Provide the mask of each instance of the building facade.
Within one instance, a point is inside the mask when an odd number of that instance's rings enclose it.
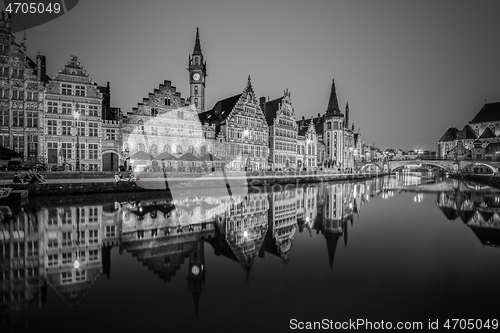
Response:
[[[20,45],[16,43],[12,31],[12,18],[2,13],[0,20],[0,145],[13,150],[23,155],[25,160],[37,161],[43,154],[41,143],[43,139],[43,112],[44,84],[48,82],[49,78],[45,73],[45,56],[38,55],[35,63],[27,55],[27,41],[25,33],[23,41]]]
[[[298,126],[295,120],[295,112],[291,102],[291,95],[287,88],[284,92],[283,97],[270,101],[266,102],[264,97],[260,97],[260,105],[265,115],[269,129],[269,159],[273,170],[297,169],[297,144]]]
[[[45,139],[43,143],[44,156],[49,166],[65,164],[72,170],[93,171],[102,171],[102,104],[103,96],[75,55],[69,60],[48,85],[45,97],[44,130]]]
[[[200,119],[204,126],[215,126],[216,130],[215,136],[225,144],[225,153],[226,169],[241,170],[247,169],[256,170],[266,169],[268,164],[268,159],[269,131],[266,119],[253,90],[249,75],[247,84],[242,94],[236,95],[223,100],[218,101],[212,109],[200,114]]]

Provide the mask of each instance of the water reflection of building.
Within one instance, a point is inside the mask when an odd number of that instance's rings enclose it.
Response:
[[[40,230],[43,230],[42,226],[35,216],[33,211],[20,208],[10,208],[3,205],[0,209],[0,257],[0,323],[11,322],[18,323],[26,319],[29,304],[38,303],[40,307],[46,301],[46,284],[43,278],[43,269],[44,257]]]
[[[228,206],[229,209],[217,217],[216,222],[217,226],[216,237],[211,243],[217,255],[222,255],[233,260],[238,262],[244,270],[248,279],[252,267],[256,257],[263,244],[268,227],[268,218],[269,201],[267,193],[250,193],[242,200],[236,200]]]
[[[102,272],[102,241],[104,237],[102,230],[102,204],[93,206],[66,206],[43,208],[38,212],[38,217],[45,232],[41,238],[44,262],[45,277],[49,286],[53,288],[56,293],[72,306],[77,306],[85,294]]]
[[[468,188],[462,184],[461,189],[453,192],[440,192],[437,196],[437,204],[448,220],[455,220],[459,217],[464,224],[470,228],[483,245],[495,247],[500,247],[500,191],[496,190],[484,191],[486,190],[477,190],[473,187]]]
[[[269,202],[268,219],[269,225],[265,239],[265,251],[280,257],[285,264],[288,262],[291,249],[294,237],[297,227],[297,207],[296,188],[269,193]]]

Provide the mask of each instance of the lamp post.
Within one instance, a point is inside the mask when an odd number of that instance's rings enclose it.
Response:
[[[247,129],[246,128],[243,132],[243,137],[241,151],[242,159],[242,163],[243,161],[243,150],[244,146],[243,142],[249,135],[249,130]],[[244,162],[245,166],[247,165],[246,161]]]
[[[76,112],[73,112],[73,116],[75,119],[76,124],[77,140],[76,160],[76,171],[79,171],[80,169],[80,156],[79,137],[79,126],[78,121],[80,114],[77,110]],[[78,110],[78,103],[76,106]]]

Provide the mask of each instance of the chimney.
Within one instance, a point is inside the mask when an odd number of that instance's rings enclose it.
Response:
[[[40,54],[38,54],[37,57],[36,56],[38,71],[37,69],[38,75],[38,79],[40,82],[42,75],[42,73],[46,73],[46,57]]]

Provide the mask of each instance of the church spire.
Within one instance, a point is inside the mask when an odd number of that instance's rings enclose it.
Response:
[[[194,49],[193,51],[193,55],[200,55],[202,54],[201,47],[200,39],[199,34],[199,28],[197,27],[196,37]]]
[[[336,92],[334,79],[332,79],[332,83],[330,96],[326,113],[331,113],[340,114],[340,110],[339,108],[337,96]]]

